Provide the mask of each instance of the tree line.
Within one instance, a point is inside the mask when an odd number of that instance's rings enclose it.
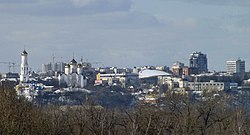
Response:
[[[250,120],[248,114],[243,106],[232,106],[230,102],[231,98],[225,95],[225,96],[218,98],[208,94],[204,99],[198,101],[192,100],[187,95],[181,95],[169,94],[164,98],[159,106],[141,105],[128,109],[117,108],[109,109],[90,102],[80,106],[57,106],[49,105],[41,107],[36,106],[21,97],[17,97],[13,88],[8,86],[1,86],[0,91],[0,134],[8,135],[35,135],[113,135],[193,135],[226,135],[230,134],[235,135],[245,135],[250,134]]]

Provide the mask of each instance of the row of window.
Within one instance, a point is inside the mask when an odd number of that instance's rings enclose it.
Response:
[[[20,69],[24,70],[28,70],[28,67],[23,67]]]
[[[205,86],[223,86],[224,84],[223,83],[219,83],[215,84],[216,83],[211,84],[213,83],[207,84],[209,83],[196,84],[192,83],[191,85],[190,83],[187,85],[192,86],[196,85]]]

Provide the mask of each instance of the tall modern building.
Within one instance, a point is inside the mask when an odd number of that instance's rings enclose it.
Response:
[[[21,54],[21,69],[20,78],[20,82],[28,82],[29,80],[28,65],[28,53],[24,50]]]
[[[204,73],[208,72],[208,68],[206,67],[208,67],[207,60],[207,55],[200,52],[193,52],[190,56],[189,62],[190,66],[190,70],[191,74],[197,74]]]
[[[227,72],[230,73],[245,73],[245,61],[244,61],[240,59],[236,60],[231,60],[226,62],[227,64]]]

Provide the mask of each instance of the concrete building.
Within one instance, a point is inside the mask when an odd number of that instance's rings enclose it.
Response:
[[[25,49],[21,54],[21,66],[20,81],[22,83],[24,83],[29,81],[29,77],[28,62],[28,54]]]
[[[158,77],[158,81],[160,85],[162,84],[166,84],[168,85],[168,89],[171,90],[178,90],[176,89],[181,88],[186,89],[188,85],[187,83],[188,83],[187,81],[182,79],[182,78],[175,77],[165,76],[161,76],[163,77]]]
[[[182,70],[183,70],[183,75],[188,76],[190,75],[190,68],[186,66],[184,66]]]
[[[124,88],[128,86],[129,85],[138,85],[139,81],[139,77],[138,74],[130,73],[123,72],[123,73],[106,74],[99,74],[101,73],[97,74],[96,84],[97,83],[110,85],[109,86],[115,85],[119,85]]]
[[[245,61],[244,61],[240,59],[236,60],[231,60],[226,62],[227,66],[227,73],[245,73]]]
[[[184,63],[182,63],[178,61],[174,63],[172,67],[172,69],[173,75],[178,76],[179,76],[179,77],[183,75],[183,73]]]
[[[141,68],[139,67],[134,67],[132,73],[139,74],[139,73],[141,70]]]
[[[46,64],[42,64],[42,73],[53,74],[59,72],[59,73],[64,72],[64,69],[66,65],[66,63],[62,62],[57,62],[53,64],[51,63]]]
[[[207,55],[200,52],[193,52],[190,56],[189,62],[190,66],[190,70],[191,74],[199,74],[208,72],[208,68]]]
[[[212,80],[209,81],[211,82],[188,82],[188,86],[190,90],[197,91],[221,91],[230,89],[230,83],[226,82],[216,82]]]
[[[62,62],[56,62],[54,65],[54,71],[57,72],[64,72],[64,68],[66,65],[66,63]]]
[[[49,64],[42,64],[42,71],[43,73],[47,73],[52,71],[52,63],[47,63]]]

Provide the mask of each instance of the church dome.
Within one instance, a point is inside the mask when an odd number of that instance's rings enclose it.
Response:
[[[77,67],[81,68],[82,66],[82,64],[78,64]]]
[[[70,64],[77,64],[77,63],[75,59],[74,59],[70,61]]]
[[[28,54],[25,49],[22,53],[22,55],[27,55]]]
[[[70,66],[71,65],[67,64],[66,63],[65,68],[69,68]]]

